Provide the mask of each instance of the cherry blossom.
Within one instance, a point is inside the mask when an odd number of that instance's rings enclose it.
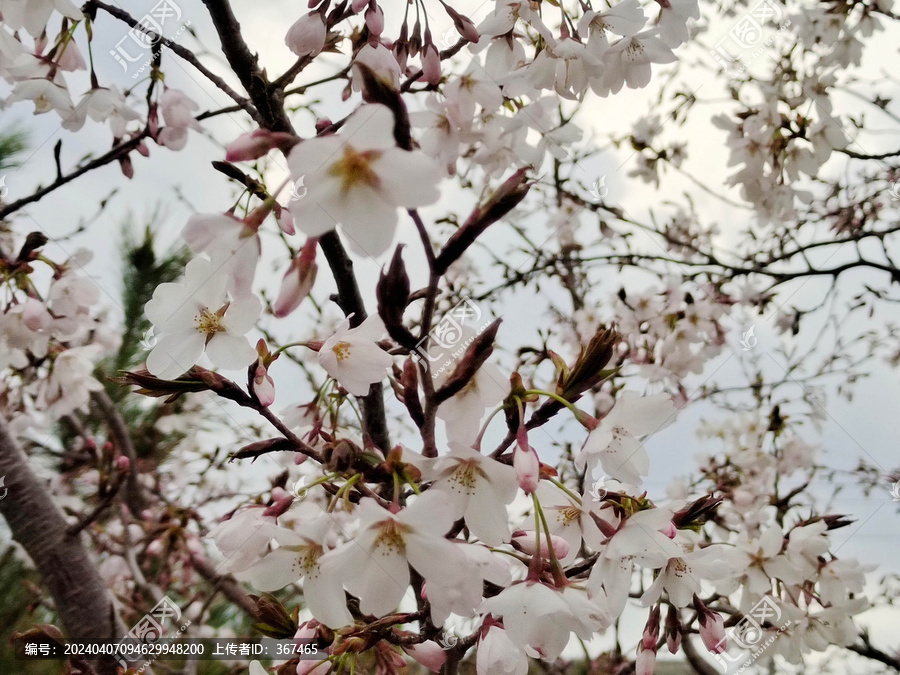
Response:
[[[635,486],[642,484],[642,476],[646,476],[649,470],[649,457],[643,443],[639,438],[662,430],[674,421],[675,409],[669,397],[663,394],[641,397],[634,392],[626,391],[618,399],[612,410],[589,435],[577,460],[580,466],[587,466],[589,475],[599,461],[605,475]]]
[[[421,152],[400,150],[393,139],[393,115],[384,105],[363,105],[346,120],[339,134],[311,139],[298,144],[289,154],[288,163],[294,180],[304,178],[308,193],[303,199],[292,201],[289,207],[298,227],[308,235],[316,237],[332,230],[339,224],[351,247],[360,252],[377,257],[390,246],[398,220],[397,208],[415,208],[434,203],[438,198],[439,171],[434,163]]]
[[[182,150],[187,143],[188,129],[201,130],[202,128],[194,118],[193,114],[199,107],[197,103],[192,100],[180,90],[167,88],[160,98],[159,107],[165,127],[159,133],[157,137],[159,144],[167,147],[172,150]]]
[[[452,509],[446,496],[435,491],[426,493],[419,497],[408,507],[394,514],[367,498],[360,501],[358,513],[360,523],[359,532],[353,540],[324,555],[318,560],[323,569],[334,570],[348,591],[359,598],[361,612],[382,616],[395,609],[408,589],[410,577],[409,566],[417,570],[426,580],[446,584],[459,583],[466,572],[465,557],[461,549],[447,541],[443,536],[453,523]]]
[[[350,328],[349,318],[342,322],[335,333],[323,342],[318,354],[319,364],[350,393],[356,396],[365,396],[369,391],[370,385],[382,381],[393,360],[377,343],[385,333],[383,322],[378,315],[372,315],[356,328]]]
[[[145,308],[146,314],[161,337],[147,358],[147,368],[153,374],[164,379],[170,379],[183,373],[196,363],[204,352],[215,365],[227,369],[234,369],[246,366],[256,358],[256,352],[245,336],[256,322],[262,309],[259,299],[253,295],[231,298],[226,290],[227,279],[206,258],[195,258],[187,265],[183,282],[161,284],[155,291],[152,299]]]
[[[324,48],[326,37],[326,28],[323,14],[319,12],[313,12],[297,20],[290,28],[285,38],[285,43],[295,55],[314,57]]]
[[[528,660],[524,653],[512,642],[504,629],[496,625],[490,625],[482,635],[476,655],[476,669],[477,675],[527,675],[528,667]]]
[[[506,506],[516,497],[517,487],[515,472],[512,468],[461,444],[450,442],[451,451],[437,459],[424,475],[426,479],[435,481],[432,488],[445,494],[449,500],[455,518],[464,518],[471,532],[485,543],[496,545],[509,540],[509,517]]]
[[[593,632],[601,629],[607,625],[609,620],[604,610],[593,603],[581,592],[569,587],[561,591],[537,582],[526,581],[513,584],[505,589],[498,595],[484,600],[478,611],[502,618],[505,631],[510,640],[520,648],[528,648],[533,655],[551,661],[557,658],[568,642],[572,632],[582,639],[589,639]]]

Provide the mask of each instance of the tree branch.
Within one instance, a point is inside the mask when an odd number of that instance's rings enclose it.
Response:
[[[8,523],[14,539],[21,545],[31,558],[49,590],[60,618],[70,639],[78,641],[98,640],[115,641],[119,638],[119,624],[114,607],[94,562],[78,538],[66,534],[67,524],[63,515],[29,465],[27,456],[11,434],[5,419],[0,415],[0,475],[5,476],[8,493],[0,502],[0,513]],[[105,660],[93,664],[101,675],[116,675],[115,661]]]
[[[233,90],[226,82],[203,65],[191,51],[167,38],[157,34],[136,21],[128,12],[105,3],[100,0],[90,0],[88,4],[102,9],[112,16],[156,39],[185,61],[189,63],[249,114],[259,123],[262,122],[258,111],[252,106],[250,101]]]

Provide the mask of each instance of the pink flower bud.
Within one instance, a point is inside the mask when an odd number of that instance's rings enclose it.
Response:
[[[134,175],[134,169],[130,157],[127,155],[119,159],[120,167],[124,176],[129,179],[132,179]]]
[[[532,530],[528,531],[517,531],[513,536],[511,542],[514,547],[523,552],[529,555],[534,555],[535,552],[536,532]],[[558,560],[566,557],[569,552],[569,544],[559,536],[551,535],[550,543],[552,544],[554,554]],[[540,557],[546,559],[550,559],[550,550],[545,537],[542,535],[540,545]]]
[[[136,149],[138,153],[145,157],[150,157],[150,152],[148,145],[143,141],[141,141],[137,144]]]
[[[672,522],[670,522],[660,530],[661,532],[671,539],[674,539],[677,533],[677,530],[675,526]]]
[[[265,155],[273,148],[284,142],[285,137],[290,138],[287,134],[261,129],[257,129],[252,132],[241,135],[227,147],[225,158],[228,162],[250,161],[257,159]]]
[[[438,644],[433,641],[426,641],[419,644],[406,646],[403,648],[405,652],[423,666],[434,672],[439,672],[446,661],[447,654]]]
[[[460,16],[458,20],[454,22],[456,28],[460,35],[470,42],[475,43],[479,42],[480,36],[473,22],[468,17]]]
[[[660,606],[657,604],[652,610],[644,629],[641,643],[644,649],[655,651],[660,629],[660,619],[661,613]]]
[[[257,363],[253,380],[253,393],[263,407],[268,407],[275,401],[275,389],[273,379],[268,375],[267,370],[260,359]]]
[[[333,122],[328,118],[320,118],[316,120],[315,127],[317,135],[323,133],[325,130],[332,126]]]
[[[671,654],[675,654],[679,651],[682,639],[682,629],[677,608],[670,604],[667,614],[665,630],[667,646]]]
[[[351,8],[354,13],[359,13],[365,7],[370,4],[370,0],[354,0],[351,4]]]
[[[441,80],[441,63],[440,56],[434,43],[430,43],[425,47],[422,59],[423,67],[423,79],[430,84],[435,85],[439,84]]]
[[[122,472],[129,472],[131,464],[129,458],[123,455],[119,455],[114,462],[117,469]]]
[[[724,652],[727,647],[727,640],[724,629],[724,621],[721,615],[716,612],[709,610],[695,593],[693,600],[694,606],[698,613],[698,622],[700,625],[700,635],[703,642],[707,649],[712,653],[716,654]]]
[[[655,670],[656,656],[656,651],[646,648],[641,644],[639,644],[637,657],[635,664],[635,675],[653,675]]]
[[[376,37],[380,37],[384,29],[384,15],[383,11],[379,6],[375,5],[367,10],[365,16],[365,22],[371,34]]]
[[[273,306],[273,312],[278,319],[287,316],[297,308],[308,295],[312,288],[317,274],[316,255],[317,239],[311,237],[304,245],[299,255],[293,260],[284,277],[279,294]]]
[[[313,57],[319,54],[324,47],[327,33],[324,17],[321,13],[313,12],[301,18],[290,27],[285,38],[285,43],[296,56],[308,56]]]
[[[281,230],[288,235],[294,235],[296,232],[293,217],[288,209],[276,204],[275,208],[276,220],[278,223]]]
[[[518,483],[525,493],[530,495],[537,487],[539,479],[540,461],[534,449],[528,444],[527,433],[524,426],[520,426],[517,436],[517,444],[513,456],[513,466],[516,472]]]

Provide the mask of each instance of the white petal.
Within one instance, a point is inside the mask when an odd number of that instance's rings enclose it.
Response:
[[[409,152],[396,149],[385,152],[375,164],[375,170],[379,176],[381,189],[387,193],[390,202],[407,208],[415,208],[435,203],[440,197],[438,186],[441,175],[440,170],[434,161],[421,152]]]
[[[181,375],[195,365],[203,352],[204,336],[196,331],[189,331],[176,334],[163,336],[148,356],[146,365],[149,372],[155,376],[164,379],[172,379]]]
[[[258,356],[255,350],[245,337],[237,337],[224,332],[219,332],[214,335],[207,345],[206,350],[207,356],[217,367],[227,370],[234,370],[249,366]]]

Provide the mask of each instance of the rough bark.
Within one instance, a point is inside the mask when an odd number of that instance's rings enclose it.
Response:
[[[119,624],[110,598],[94,563],[78,538],[67,534],[67,521],[29,465],[27,456],[13,437],[5,420],[0,415],[0,476],[4,476],[8,494],[0,501],[0,513],[8,523],[14,539],[22,546],[34,563],[53,599],[56,609],[69,640],[116,640],[121,637]],[[98,673],[112,675],[116,672],[113,661],[93,663]]]

